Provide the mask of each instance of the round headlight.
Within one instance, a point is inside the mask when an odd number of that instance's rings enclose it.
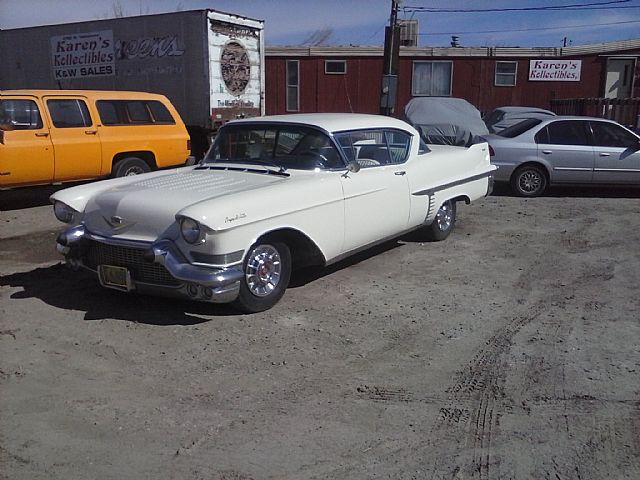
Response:
[[[59,201],[55,201],[54,206],[54,214],[58,220],[64,223],[71,223],[73,220],[74,214],[77,213],[76,211],[64,203]]]
[[[196,243],[200,239],[201,231],[199,223],[191,218],[183,217],[181,221],[181,233],[185,241],[191,244]]]

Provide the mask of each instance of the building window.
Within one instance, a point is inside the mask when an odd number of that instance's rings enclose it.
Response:
[[[299,60],[287,60],[286,65],[286,111],[293,112],[299,111]]]
[[[346,60],[325,60],[325,74],[346,74]]]
[[[495,80],[495,86],[516,86],[517,62],[505,61],[496,61]]]
[[[412,90],[412,96],[451,96],[452,67],[452,62],[448,61],[417,61],[413,63]]]

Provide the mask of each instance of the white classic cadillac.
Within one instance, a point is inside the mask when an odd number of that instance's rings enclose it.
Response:
[[[61,190],[51,196],[56,217],[70,226],[57,237],[57,248],[72,268],[84,267],[97,273],[101,285],[119,290],[179,296],[207,302],[231,302],[244,313],[268,310],[284,295],[292,270],[305,266],[330,264],[363,249],[420,227],[429,240],[444,240],[454,227],[457,201],[471,202],[490,193],[493,171],[486,142],[466,147],[424,145],[416,129],[398,119],[374,115],[352,114],[299,114],[235,120],[222,127],[206,157],[198,165],[97,182]]]

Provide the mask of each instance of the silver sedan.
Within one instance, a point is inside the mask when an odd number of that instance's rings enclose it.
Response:
[[[498,134],[485,137],[490,147],[491,163],[499,167],[494,176],[495,181],[509,183],[516,194],[523,196],[537,196],[543,194],[550,184],[607,184],[640,185],[640,137],[631,131],[615,122],[601,118],[557,116],[546,119],[529,119],[507,128]]]

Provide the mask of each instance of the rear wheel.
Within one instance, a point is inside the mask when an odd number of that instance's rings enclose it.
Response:
[[[546,173],[542,167],[535,165],[524,165],[516,170],[511,179],[511,186],[513,191],[520,196],[533,197],[542,195],[547,187],[547,178]]]
[[[241,281],[239,294],[233,305],[238,309],[247,313],[253,313],[267,310],[276,304],[283,296],[290,280],[292,263],[290,251],[286,244],[279,242],[258,242],[252,246],[244,261],[243,267],[245,275]]]
[[[454,228],[456,219],[456,203],[452,200],[448,200],[443,203],[439,209],[433,222],[429,226],[425,227],[425,234],[428,241],[440,241],[446,239]]]
[[[136,175],[149,172],[151,170],[148,164],[143,160],[137,157],[127,157],[117,162],[113,171],[112,174],[113,177],[120,177],[127,176]]]

